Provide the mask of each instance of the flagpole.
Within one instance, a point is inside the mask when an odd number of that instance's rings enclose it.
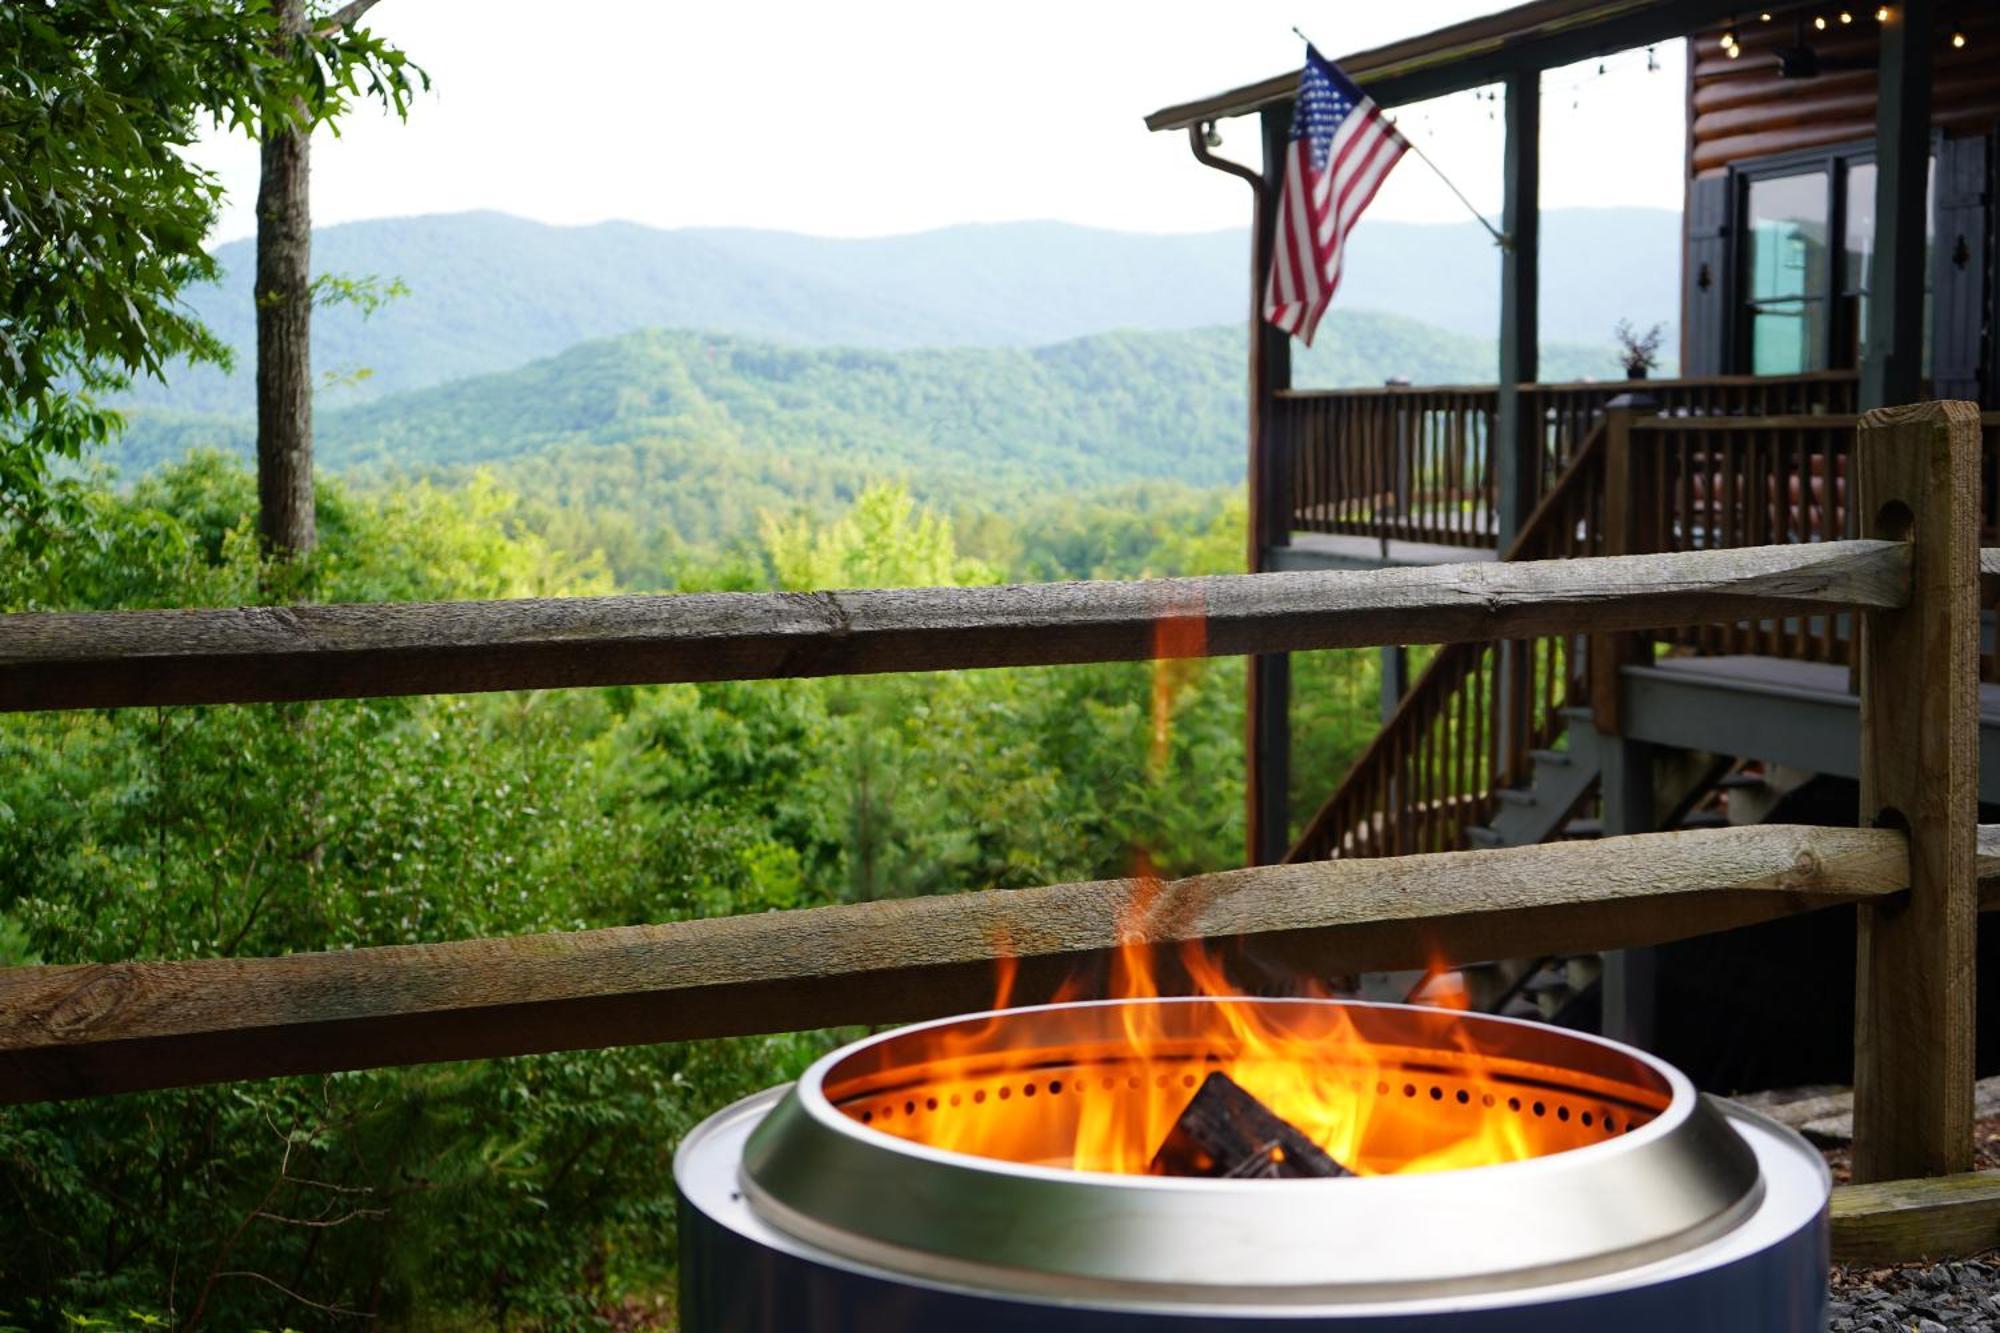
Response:
[[[1409,137],[1394,120],[1387,123],[1394,127],[1410,151],[1428,166],[1492,237],[1496,245],[1504,249],[1511,249],[1510,239],[1499,231],[1428,155]],[[1310,47],[1314,45],[1298,26],[1293,25],[1290,30]]]
[[[1497,245],[1504,249],[1511,248],[1509,239],[1493,226],[1465,195],[1421,149],[1408,135],[1403,133],[1398,125],[1397,130],[1402,136],[1410,151],[1426,164],[1489,233]]]

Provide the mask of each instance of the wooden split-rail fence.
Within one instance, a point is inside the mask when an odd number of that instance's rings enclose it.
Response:
[[[1928,403],[1863,416],[1853,453],[1858,535],[1822,542],[1348,573],[1284,573],[1109,584],[0,616],[0,710],[133,707],[1071,663],[1151,657],[1161,619],[1206,618],[1205,654],[1623,633],[1844,614],[1858,619],[1864,829],[1769,826],[1642,835],[1593,842],[1259,867],[1191,877],[1161,886],[1136,925],[1156,941],[1246,937],[1305,971],[1325,973],[1645,945],[1842,904],[1860,905],[1854,1170],[1859,1184],[1836,1201],[1836,1244],[1859,1258],[2000,1241],[2000,1183],[1972,1174],[1974,932],[1980,908],[2000,899],[2000,830],[1976,825],[1980,418],[1968,404]],[[1031,1001],[1128,936],[1134,884],[1103,881],[559,934],[255,958],[12,967],[0,971],[0,1104],[82,1097],[237,1079],[920,1018],[982,1007],[1002,952],[1021,960],[1016,997]]]

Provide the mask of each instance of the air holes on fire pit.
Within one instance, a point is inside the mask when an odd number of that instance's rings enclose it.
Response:
[[[1417,1092],[1415,1085],[1406,1083],[1403,1087],[1403,1095],[1407,1098],[1414,1098]]]
[[[1603,1128],[1607,1134],[1614,1133],[1617,1131],[1617,1126],[1614,1118],[1610,1113],[1606,1113],[1603,1117]]]
[[[1559,1106],[1557,1110],[1557,1117],[1559,1121],[1566,1122],[1570,1119],[1570,1112],[1568,1106]]]
[[[1063,1082],[1059,1079],[1052,1079],[1048,1086],[1048,1092],[1052,1095],[1059,1095],[1063,1088]]]
[[[1519,1097],[1509,1097],[1507,1104],[1510,1111],[1519,1112],[1521,1109],[1521,1103]]]
[[[1442,1101],[1444,1096],[1443,1089],[1436,1085],[1432,1085],[1428,1092],[1433,1101]]]
[[[1592,1126],[1593,1122],[1593,1113],[1587,1110],[1581,1113],[1580,1120],[1582,1125],[1587,1128]]]
[[[1036,1095],[1037,1089],[1037,1085],[1033,1083],[1028,1083],[1023,1086],[1022,1092],[1025,1097],[1032,1097]]]
[[[916,1111],[916,1105],[913,1099],[905,1102],[903,1109],[906,1115],[914,1115]]]
[[[1540,1117],[1545,1116],[1547,1108],[1543,1102],[1538,1101],[1532,1104],[1532,1111],[1535,1116]]]
[[[872,1123],[874,1117],[872,1112],[864,1110],[861,1114],[860,1118],[863,1124],[867,1124]]]
[[[1467,1105],[1470,1101],[1470,1095],[1468,1091],[1464,1089],[1459,1089],[1456,1094],[1456,1100],[1461,1105]]]
[[[935,1112],[939,1107],[939,1101],[934,1097],[926,1098],[926,1109],[930,1111]]]
[[[1389,1085],[1385,1082],[1378,1082],[1376,1086],[1376,1092],[1378,1096],[1384,1096],[1388,1094],[1390,1090]]]
[[[985,1102],[987,1098],[985,1090],[981,1089],[974,1092],[973,1097],[975,1104],[981,1104]]]
[[[998,1089],[998,1096],[1000,1100],[1005,1101],[1011,1098],[1012,1092],[1011,1087],[1003,1085]]]
[[[1481,1101],[1482,1107],[1490,1109],[1495,1106],[1496,1100],[1492,1093],[1484,1093],[1481,1097]]]
[[[1193,1074],[1186,1074],[1182,1076],[1182,1084],[1184,1088],[1192,1089],[1196,1086],[1197,1081]]]

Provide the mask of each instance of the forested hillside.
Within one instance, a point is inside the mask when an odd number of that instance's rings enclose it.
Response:
[[[1158,480],[1197,486],[1234,484],[1243,469],[1244,375],[1241,329],[1225,327],[1174,333],[1104,335],[1041,348],[947,348],[893,352],[789,346],[687,332],[652,331],[584,344],[519,369],[327,411],[317,428],[320,467],[364,480],[392,473],[457,478],[471,465],[492,465],[574,545],[602,541],[627,554],[613,562],[621,579],[650,586],[669,553],[743,540],[763,510],[800,507],[826,515],[872,481],[900,480],[922,499],[954,508],[1008,511],[1043,493]],[[1335,311],[1326,322],[1306,383],[1368,384],[1397,375],[1435,382],[1490,378],[1491,344],[1390,316]],[[139,409],[110,459],[131,477],[204,446],[249,458],[255,433],[249,421]],[[1596,353],[1553,347],[1544,358],[1552,376],[1604,372]]]
[[[583,928],[1128,874],[1140,854],[1168,874],[1233,865],[1241,847],[1243,660],[1231,659],[240,707],[84,711],[0,716],[0,965],[257,955]],[[387,1328],[637,1329],[668,1300],[674,1259],[670,1165],[678,1136],[717,1106],[796,1073],[837,1034],[804,1034],[425,1066],[0,1109],[0,1328],[183,1326],[195,1308],[216,1328],[322,1328],[321,1309],[358,1311]],[[320,550],[279,577],[257,557],[252,476],[212,454],[166,468],[123,494],[91,490],[80,525],[48,535],[0,523],[0,610],[592,594],[614,586],[598,561],[568,557],[537,534],[518,497],[482,478],[460,487],[322,488]],[[1235,567],[1244,542],[1241,502],[1162,486],[1095,501],[1056,495],[1012,518],[958,523],[875,486],[826,520],[773,518],[740,551],[682,565],[678,588],[796,588],[1211,572]],[[1297,654],[1298,806],[1309,811],[1371,732],[1377,701],[1373,653]],[[280,1273],[282,1289],[244,1278]]]
[[[401,281],[409,293],[368,316],[351,306],[324,306],[314,321],[315,366],[325,373],[373,372],[343,393],[350,402],[514,367],[591,339],[649,328],[694,329],[774,342],[894,349],[931,346],[1034,346],[1123,329],[1162,331],[1241,323],[1247,263],[1241,232],[1149,236],[1040,222],[966,226],[904,236],[846,239],[730,229],[663,231],[625,222],[561,229],[493,212],[369,221],[325,228],[314,233],[314,267],[327,274]],[[1551,343],[1601,347],[1608,366],[1610,327],[1622,316],[1643,324],[1678,319],[1679,215],[1655,209],[1552,210],[1543,219],[1542,335]],[[1427,225],[1369,219],[1352,236],[1337,313],[1383,311],[1467,337],[1490,338],[1497,327],[1498,259],[1489,237],[1474,223]],[[250,242],[218,247],[224,280],[189,291],[190,308],[242,357],[253,343]],[[140,384],[133,399],[182,411],[239,413],[252,402],[248,374],[182,369],[167,386]],[[1421,365],[1399,371],[1428,379]]]

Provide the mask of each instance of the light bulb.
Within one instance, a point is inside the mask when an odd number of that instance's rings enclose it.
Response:
[[[1218,129],[1211,125],[1206,128],[1203,138],[1207,148],[1214,149],[1221,147],[1223,143],[1223,139]]]
[[[1728,56],[1732,59],[1740,58],[1743,49],[1737,45],[1733,45],[1728,48]]]
[[[1771,23],[1773,15],[1769,12],[1760,12],[1760,22]]]
[[[1887,22],[1890,16],[1890,9],[1886,4],[1877,8],[1875,15],[1878,22]]]
[[[1847,11],[1842,11],[1839,16],[1841,24],[1851,24],[1853,20],[1851,12]]]
[[[1816,15],[1813,21],[1816,29],[1822,31],[1826,30],[1828,26],[1827,20],[1824,15]]]
[[[1954,31],[1951,38],[1951,45],[1957,49],[1962,49],[1967,43],[1967,39],[1963,31]]]
[[[1732,27],[1724,31],[1719,40],[1720,47],[1726,51],[1737,45],[1737,35]]]

